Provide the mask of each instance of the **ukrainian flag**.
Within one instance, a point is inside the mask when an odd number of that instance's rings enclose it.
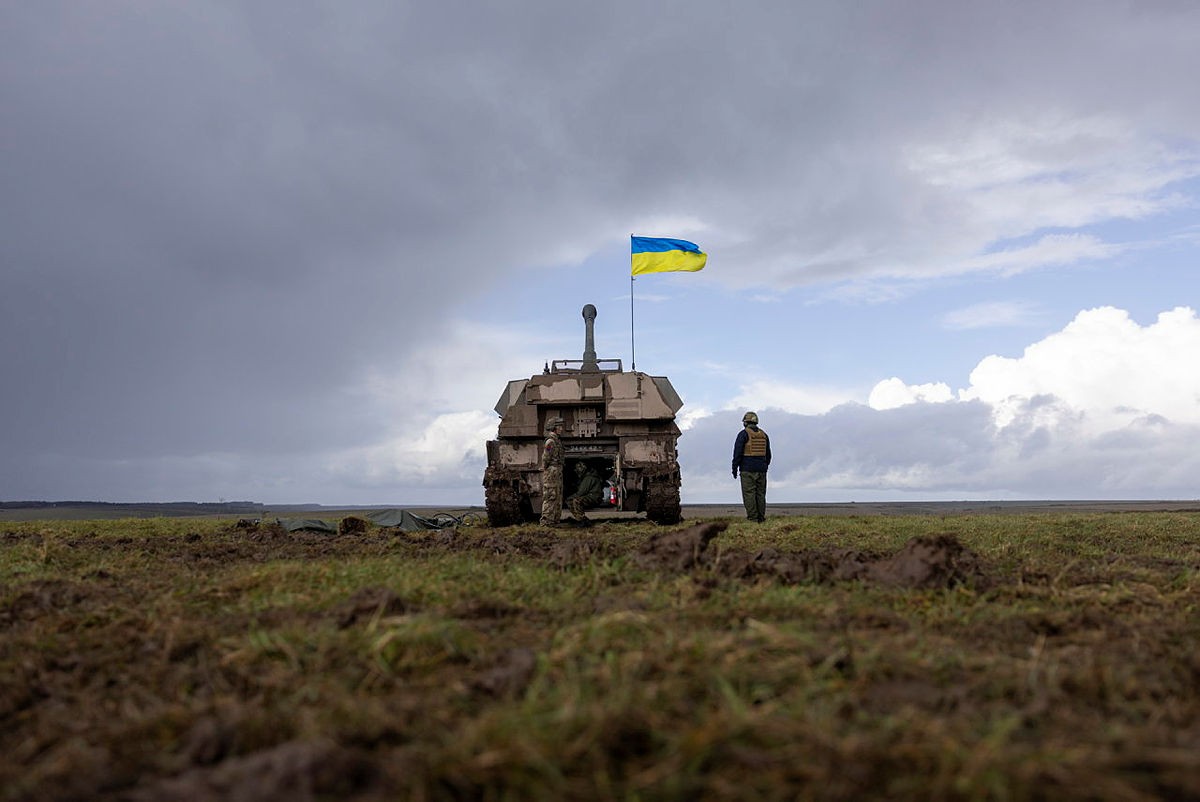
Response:
[[[694,243],[678,239],[641,237],[633,236],[631,254],[633,276],[649,273],[684,271],[693,272],[703,269],[708,256]]]

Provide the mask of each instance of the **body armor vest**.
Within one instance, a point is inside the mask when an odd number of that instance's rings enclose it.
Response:
[[[746,444],[743,451],[743,456],[752,457],[765,457],[767,452],[767,436],[762,430],[747,427],[746,431],[748,436]]]

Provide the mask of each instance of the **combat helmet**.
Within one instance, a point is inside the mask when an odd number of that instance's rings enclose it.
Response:
[[[743,417],[743,424],[749,424],[758,425],[758,417],[756,413],[752,411],[747,411]]]
[[[556,416],[547,420],[546,425],[546,431],[550,431],[558,427],[565,427],[565,420],[561,417]]]

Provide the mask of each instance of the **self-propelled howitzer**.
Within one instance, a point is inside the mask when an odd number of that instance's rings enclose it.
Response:
[[[680,472],[677,454],[679,431],[674,418],[683,403],[667,378],[634,371],[624,371],[620,359],[597,359],[594,347],[595,306],[588,304],[581,310],[585,321],[585,347],[582,360],[556,360],[546,365],[542,374],[509,382],[494,409],[501,416],[496,439],[487,443],[488,466],[483,479],[489,523],[493,526],[505,526],[536,519],[540,515],[542,498],[540,463],[547,421],[560,416],[564,422],[564,498],[574,492],[575,464],[582,462],[593,468],[606,483],[603,506],[610,510],[644,512],[649,520],[668,525],[680,521]]]

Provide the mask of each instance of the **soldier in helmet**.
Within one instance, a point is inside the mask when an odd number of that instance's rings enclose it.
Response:
[[[738,478],[740,471],[743,502],[745,507],[748,520],[761,522],[765,519],[767,474],[771,458],[770,442],[767,434],[758,427],[758,415],[751,411],[746,413],[743,418],[743,429],[736,437],[733,451],[732,472],[734,478]]]
[[[546,422],[547,438],[544,444],[541,461],[542,481],[542,503],[540,524],[544,526],[557,526],[561,520],[564,457],[562,443],[560,437],[565,423],[561,417],[553,417]]]

